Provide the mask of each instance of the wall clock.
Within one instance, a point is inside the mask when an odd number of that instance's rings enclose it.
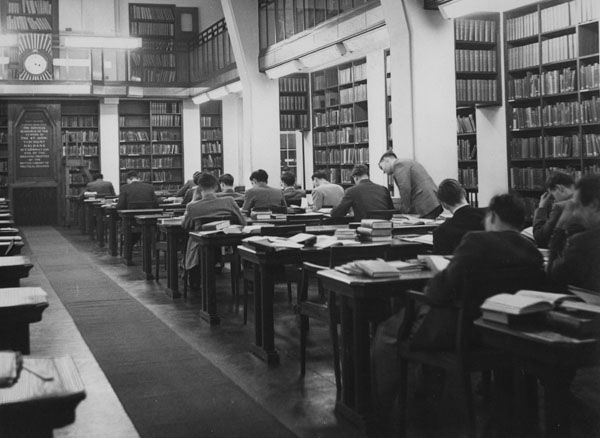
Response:
[[[52,80],[52,65],[51,61],[52,57],[52,44],[50,35],[36,34],[19,35],[19,55],[21,66],[19,74],[19,79],[29,81]]]
[[[48,62],[45,56],[35,51],[34,51],[25,56],[23,62],[23,66],[26,72],[34,76],[39,76],[43,74],[47,70],[48,66]]]

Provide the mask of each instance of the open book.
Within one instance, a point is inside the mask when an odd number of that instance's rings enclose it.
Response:
[[[514,294],[500,294],[490,297],[482,305],[480,309],[516,315],[547,311],[552,309],[565,301],[574,300],[578,300],[578,298],[570,295],[528,290],[521,290]]]
[[[335,269],[349,275],[365,275],[374,278],[397,277],[399,276],[399,271],[393,266],[381,259],[375,259],[371,260],[358,260],[335,267]]]
[[[421,260],[432,272],[437,273],[443,271],[449,265],[450,261],[447,257],[439,255],[419,255],[417,260]]]
[[[431,234],[422,234],[424,235],[420,235],[412,237],[401,237],[401,240],[409,242],[412,242],[425,244],[433,246],[433,235]]]

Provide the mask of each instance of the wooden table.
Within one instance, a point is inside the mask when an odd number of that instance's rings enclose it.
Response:
[[[162,213],[162,209],[133,209],[131,210],[118,210],[118,213],[121,218],[121,225],[123,237],[123,262],[128,266],[133,265],[132,250],[133,249],[132,230],[135,224],[135,215],[157,214]]]
[[[167,293],[173,298],[179,298],[181,295],[179,291],[178,272],[178,261],[177,254],[178,250],[185,249],[181,247],[182,242],[185,242],[187,236],[187,232],[182,227],[180,223],[173,224],[159,224],[158,229],[165,234],[167,245]]]
[[[94,207],[97,205],[101,205],[103,201],[98,199],[84,199],[83,202],[84,215],[85,217],[86,231],[92,241],[96,238],[96,231],[97,223],[96,216],[94,212]]]
[[[30,347],[29,324],[40,321],[41,320],[44,309],[48,307],[47,295],[43,289],[38,287],[24,287],[22,288],[4,288],[0,289],[0,350],[10,350],[19,351],[24,354],[30,354]]]
[[[53,437],[53,429],[63,427],[74,422],[76,406],[86,397],[83,383],[73,360],[69,356],[54,358],[30,357],[23,357],[23,368],[20,373],[18,381],[11,387],[0,389],[0,436],[8,438],[24,437],[49,438]],[[44,380],[40,376],[52,379]]]
[[[77,207],[78,221],[81,233],[85,235],[87,228],[86,220],[86,216],[84,208],[84,199],[80,196],[75,200]]]
[[[490,346],[510,353],[514,358],[517,367],[537,377],[544,388],[545,402],[545,414],[546,436],[551,437],[568,437],[570,430],[569,412],[570,408],[570,385],[578,368],[600,365],[600,339],[578,339],[560,335],[547,329],[543,332],[533,329],[514,329],[504,325],[477,319],[475,326],[484,343]],[[522,406],[515,409],[517,416],[521,415],[523,424],[533,420],[537,423],[537,408],[537,402],[535,394],[529,394]],[[512,415],[509,421],[514,421]],[[504,395],[504,399],[510,398]]]
[[[108,251],[110,255],[114,257],[118,255],[118,223],[120,219],[115,205],[105,205],[101,207],[104,209],[104,215],[107,223],[108,233]]]
[[[152,280],[154,277],[152,273],[152,261],[155,244],[157,228],[156,229],[158,218],[166,217],[163,212],[158,214],[138,215],[135,216],[135,221],[141,226],[142,234],[142,270],[146,275],[146,280]]]
[[[0,287],[19,287],[20,283],[20,279],[28,276],[30,271],[33,266],[28,258],[23,256],[7,256],[5,257],[0,257]]]
[[[93,205],[93,214],[95,218],[95,239],[99,247],[103,248],[105,245],[105,235],[106,237],[105,228],[105,212],[104,203],[98,203]]]
[[[422,289],[433,276],[432,271],[420,271],[400,274],[393,278],[374,279],[360,276],[350,276],[334,270],[324,270],[317,273],[324,290],[332,292],[329,307],[331,321],[336,321],[338,307],[341,329],[341,345],[342,387],[341,396],[336,403],[336,412],[342,415],[369,434],[373,431],[375,416],[375,408],[372,397],[371,375],[369,310],[377,303],[396,297],[403,297],[407,289]]]

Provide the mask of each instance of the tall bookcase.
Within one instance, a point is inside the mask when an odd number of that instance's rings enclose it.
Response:
[[[222,101],[210,101],[201,105],[201,167],[202,171],[210,173],[218,177],[223,174],[223,152],[222,129]]]
[[[348,186],[352,184],[350,176],[352,167],[357,164],[369,164],[368,131],[368,113],[366,67],[366,60],[363,59],[316,72],[312,74],[312,102],[314,169],[328,172],[332,182]]]
[[[124,184],[126,180],[126,171],[131,170],[137,170],[141,180],[153,184],[156,191],[170,191],[175,190],[183,184],[183,155],[181,101],[120,101],[119,106],[120,148],[120,183]]]
[[[386,99],[386,129],[387,145],[387,149],[393,149],[392,124],[392,98],[391,65],[391,58],[390,51],[389,49],[385,51],[385,69]]]
[[[295,74],[279,79],[279,99],[280,121],[280,167],[281,171],[293,171],[297,176],[298,156],[298,141],[297,131],[306,131],[310,130],[310,115],[309,108],[310,104],[309,91],[309,84],[310,80],[308,74]]]
[[[6,104],[0,102],[0,197],[8,197],[8,171],[9,167],[8,162],[8,117]]]
[[[476,115],[474,105],[473,106],[457,107],[457,140],[458,162],[458,179],[465,189],[470,203],[476,205],[478,188],[477,149]]]
[[[98,102],[77,102],[61,103],[61,122],[62,154],[66,169],[65,195],[80,195],[88,181],[87,175],[82,169],[86,169],[92,174],[100,172],[100,160],[98,118]]]
[[[600,173],[600,85],[599,54],[599,24],[600,8],[595,0],[566,1],[562,0],[533,5],[505,13],[505,37],[506,69],[509,179],[512,190],[520,192],[526,199],[532,212],[543,190],[545,178],[551,171],[558,170],[570,173],[577,178],[586,173]]]

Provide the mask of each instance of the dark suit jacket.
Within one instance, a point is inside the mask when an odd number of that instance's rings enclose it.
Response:
[[[423,216],[428,214],[435,210],[440,205],[436,195],[437,191],[437,186],[432,179],[424,167],[418,162],[411,160],[403,160],[397,159],[394,164],[393,178],[399,190],[401,201],[401,210],[405,213]]]
[[[433,250],[434,254],[439,254],[443,255],[452,254],[459,244],[466,233],[472,231],[483,231],[484,227],[483,222],[485,214],[484,210],[467,205],[455,211],[453,217],[448,219],[433,231]]]
[[[158,202],[152,185],[139,181],[135,181],[121,186],[118,200],[116,208],[118,210],[131,209],[154,208],[158,208]]]
[[[245,192],[245,200],[242,209],[246,211],[249,211],[253,209],[269,209],[275,207],[287,207],[282,191],[280,189],[272,188],[265,184],[260,183]]]
[[[562,213],[566,204],[571,201],[564,201],[560,202],[554,203],[549,214],[547,208],[537,208],[535,211],[533,221],[533,230],[534,238],[539,247],[547,248],[549,244],[551,236]]]
[[[114,188],[111,182],[102,180],[97,180],[90,182],[86,186],[84,191],[95,192],[100,196],[111,196],[115,195]]]
[[[239,208],[233,198],[229,197],[217,197],[212,194],[205,194],[204,198],[200,200],[191,202],[186,206],[186,210],[184,215],[183,228],[189,231],[193,231],[194,221],[195,218],[211,216],[224,216],[229,215],[232,224],[238,224],[245,225],[246,221]],[[194,239],[189,238],[186,252],[186,269],[191,269],[199,263],[199,258],[197,249],[198,245]]]
[[[522,288],[540,287],[544,277],[543,266],[543,258],[533,242],[514,231],[491,232],[477,231],[466,234],[457,248],[448,267],[431,279],[425,290],[426,299],[429,304],[422,307],[419,316],[412,329],[413,336],[411,342],[415,348],[425,348],[434,349],[451,348],[456,335],[456,313],[450,306],[457,299],[465,274],[471,271],[483,271],[501,268],[505,269],[512,267],[527,270],[527,274],[524,276]],[[469,307],[470,316],[474,319],[479,315],[479,307],[490,294],[490,290],[481,288],[476,295],[470,297],[471,301]],[[424,346],[426,337],[430,343]]]
[[[331,210],[331,217],[341,217],[346,215],[352,207],[355,220],[360,220],[367,217],[368,212],[374,210],[390,210],[394,208],[389,191],[386,187],[376,184],[369,180],[361,180],[358,184],[346,190],[344,196],[338,205]]]
[[[235,200],[244,199],[244,195],[240,193],[236,192],[232,189],[227,189],[221,192],[217,192],[216,195],[218,197],[230,197],[234,199]]]
[[[300,207],[302,198],[306,196],[306,191],[292,187],[286,187],[283,191],[284,198],[288,206],[294,205]]]
[[[187,181],[186,181],[184,185],[178,190],[175,196],[178,197],[183,197],[190,188],[195,186],[196,185],[192,179],[191,179]]]
[[[548,265],[548,273],[553,285],[555,285],[558,291],[564,292],[568,284],[595,291],[600,292],[600,227],[599,227],[570,234],[561,228],[556,228],[550,242],[550,259]]]

